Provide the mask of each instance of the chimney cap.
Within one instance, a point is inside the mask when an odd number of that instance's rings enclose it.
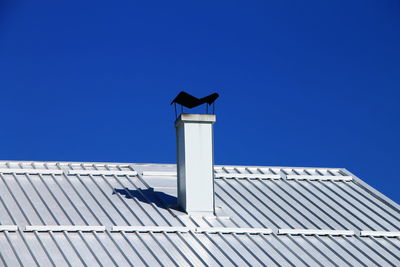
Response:
[[[191,114],[183,113],[185,114],[180,114],[180,116],[176,119],[175,124],[176,125],[177,125],[184,122],[204,123],[215,123],[216,121],[216,115],[212,114]]]
[[[219,93],[214,93],[200,99],[189,94],[183,91],[182,91],[172,100],[171,105],[175,103],[176,103],[188,108],[193,108],[206,103],[209,105],[213,104],[218,97],[219,97]]]

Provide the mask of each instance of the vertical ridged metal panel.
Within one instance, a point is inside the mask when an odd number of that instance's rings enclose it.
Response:
[[[0,265],[9,266],[116,266],[139,265],[156,266],[160,265],[203,266],[229,265],[274,266],[278,265],[365,266],[400,266],[400,237],[386,237],[360,236],[360,231],[382,231],[386,233],[400,232],[400,206],[384,196],[344,169],[267,167],[216,166],[215,172],[222,174],[215,179],[216,216],[189,216],[176,208],[176,169],[174,165],[160,164],[75,163],[41,162],[0,162],[0,227],[0,261]],[[350,236],[336,235],[297,235],[277,234],[279,229],[351,230],[356,233]],[[106,226],[106,231],[93,232],[60,230],[24,231],[26,225],[35,226],[95,226]],[[177,232],[164,230],[154,231],[111,231],[112,226],[149,226],[177,227],[185,227],[191,231]],[[199,227],[206,229],[221,227],[235,229],[235,234],[228,231],[194,231]],[[273,229],[271,234],[248,234],[247,228],[258,229]],[[147,176],[141,175],[145,171],[152,173]]]
[[[194,266],[217,265],[262,266],[290,265],[301,266],[307,265],[334,266],[358,266],[362,265],[373,266],[396,266],[400,264],[399,252],[400,240],[396,238],[374,238],[317,236],[259,235],[221,234],[169,233],[103,232],[99,233],[81,232],[0,232],[0,243],[1,259],[5,266],[17,266],[21,264],[25,266],[50,266],[54,264],[58,266],[97,266],[101,264],[105,266],[121,266],[136,265],[159,266],[164,265]]]

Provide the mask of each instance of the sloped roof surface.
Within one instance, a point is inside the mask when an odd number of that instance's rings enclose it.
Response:
[[[398,205],[378,192],[344,169],[224,166],[215,166],[216,216],[189,216],[176,208],[176,166],[167,164],[135,164],[40,162],[0,162],[0,263],[7,266],[30,265],[48,266],[115,265],[223,265],[369,265],[400,265],[400,210]]]

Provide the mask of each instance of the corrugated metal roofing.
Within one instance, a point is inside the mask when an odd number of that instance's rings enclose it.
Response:
[[[7,266],[30,265],[48,266],[113,265],[145,264],[150,265],[309,265],[400,265],[400,210],[399,205],[384,196],[344,169],[324,168],[253,167],[235,166],[215,166],[216,216],[189,216],[176,208],[176,166],[167,164],[121,164],[99,163],[33,162],[0,162],[0,263]]]
[[[389,238],[313,236],[307,236],[244,234],[200,234],[189,232],[185,233],[145,232],[147,233],[128,232],[21,232],[0,232],[0,246],[3,264],[10,266],[31,266],[35,265],[42,266],[58,265],[63,266],[95,266],[99,265],[110,266],[145,265],[149,266],[168,265],[194,266],[215,265],[243,265],[262,266],[291,265],[300,266],[304,265],[343,266],[349,265],[380,266],[399,265],[399,239]]]

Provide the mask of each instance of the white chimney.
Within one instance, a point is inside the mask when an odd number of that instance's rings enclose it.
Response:
[[[177,182],[178,194],[178,205],[188,213],[193,214],[214,214],[214,198],[213,147],[213,125],[216,120],[216,116],[209,114],[181,114],[175,121],[177,144],[177,170],[178,178]]]

